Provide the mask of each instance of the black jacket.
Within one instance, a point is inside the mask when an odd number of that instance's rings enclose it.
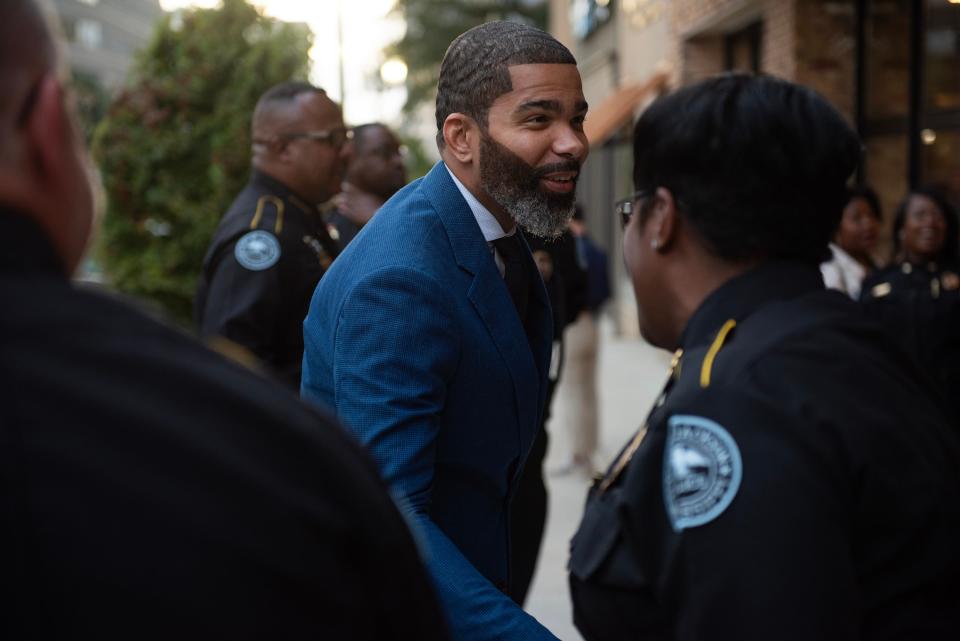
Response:
[[[680,340],[683,350],[632,457],[628,450],[591,492],[584,518],[573,543],[570,566],[575,623],[588,641],[632,639],[843,640],[899,640],[953,638],[960,627],[960,444],[940,400],[917,381],[916,367],[854,303],[838,292],[825,290],[815,267],[770,263],[729,281],[709,296],[692,317]]]
[[[889,266],[872,274],[865,280],[861,295],[861,302],[868,314],[879,320],[888,330],[891,337],[918,361],[925,375],[953,403],[955,418],[960,418],[960,276],[955,268],[943,268],[935,264],[919,265],[904,262]]]
[[[442,616],[406,525],[369,460],[333,420],[306,407],[281,386],[244,371],[190,339],[105,296],[77,289],[67,281],[44,235],[28,220],[10,212],[0,212],[0,294],[5,302],[0,317],[0,559],[0,639],[248,639],[446,639]]]
[[[205,257],[194,308],[196,324],[202,338],[223,337],[247,349],[293,390],[299,390],[303,345],[303,321],[316,285],[338,253],[338,246],[330,237],[318,209],[310,206],[275,179],[255,170],[250,181],[221,220]]]

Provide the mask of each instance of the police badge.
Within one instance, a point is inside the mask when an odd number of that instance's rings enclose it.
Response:
[[[235,258],[242,267],[252,271],[261,271],[270,268],[279,260],[281,253],[279,241],[273,234],[260,230],[255,230],[247,233],[238,240],[235,247]]]
[[[663,492],[665,504],[672,527],[676,531],[703,525],[720,516],[733,500],[738,490],[742,476],[742,463],[739,450],[731,435],[717,423],[702,417],[677,415],[669,419],[663,466]]]

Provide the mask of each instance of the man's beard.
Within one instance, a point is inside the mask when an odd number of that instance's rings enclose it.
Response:
[[[540,188],[540,180],[547,174],[564,171],[580,171],[580,161],[573,160],[536,167],[532,167],[519,157],[486,133],[482,133],[480,153],[480,186],[490,195],[492,199],[507,211],[516,223],[534,235],[550,239],[556,238],[562,234],[574,212],[576,195],[574,190],[568,193],[555,193]]]

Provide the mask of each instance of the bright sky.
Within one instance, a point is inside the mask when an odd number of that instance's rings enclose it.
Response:
[[[378,91],[379,68],[384,61],[382,50],[385,45],[400,38],[404,31],[403,21],[389,14],[395,0],[252,0],[253,4],[263,8],[266,14],[282,20],[308,23],[315,35],[315,44],[311,52],[313,63],[311,81],[324,88],[335,101],[341,102],[338,66],[337,15],[338,7],[342,14],[344,61],[344,76],[346,99],[345,121],[352,125],[373,121],[384,121],[395,126],[406,94],[401,88]],[[210,7],[218,4],[218,0],[160,0],[161,7],[169,10],[190,6]]]

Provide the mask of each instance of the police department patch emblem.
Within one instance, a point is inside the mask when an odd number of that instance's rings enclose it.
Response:
[[[677,415],[669,419],[663,471],[663,490],[665,504],[673,529],[677,531],[703,525],[718,517],[730,505],[738,490],[742,476],[742,460],[736,443],[728,432],[717,423],[702,417]]]
[[[281,253],[279,241],[274,235],[262,230],[255,230],[247,233],[238,240],[235,247],[235,257],[239,264],[248,270],[259,271],[270,268],[279,260]]]

